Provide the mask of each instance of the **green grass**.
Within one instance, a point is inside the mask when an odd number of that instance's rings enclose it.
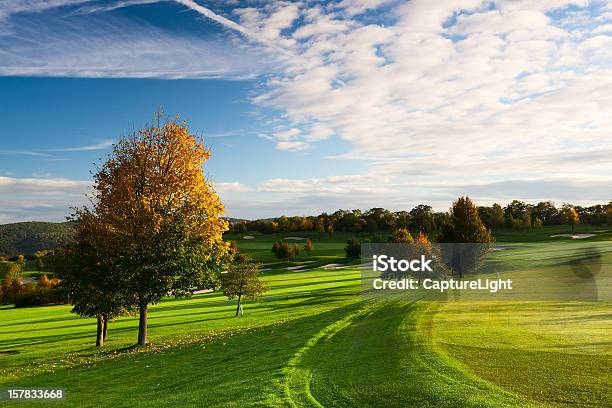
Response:
[[[568,225],[556,225],[554,226],[545,226],[531,230],[525,231],[518,231],[506,228],[495,230],[494,234],[498,242],[517,242],[521,243],[530,242],[556,241],[571,240],[571,238],[565,237],[559,237],[551,238],[550,235],[567,234],[572,234],[572,228]],[[605,226],[596,226],[579,224],[574,226],[574,234],[587,233],[597,233],[595,237],[589,238],[584,240],[585,242],[600,241],[605,241],[609,242],[612,238],[612,228]]]
[[[495,302],[464,304],[460,302],[437,303],[434,317],[433,342],[437,348],[458,361],[467,369],[482,378],[499,385],[508,390],[522,394],[533,401],[555,405],[606,406],[611,402],[610,387],[612,380],[612,318],[610,302],[537,302],[499,303]]]
[[[133,348],[137,333],[136,317],[121,318],[110,324],[108,344],[101,350],[94,348],[95,321],[70,314],[68,305],[18,309],[0,307],[0,386],[55,387],[67,389],[66,406],[390,406],[454,407],[459,406],[611,406],[612,398],[608,385],[612,382],[612,302],[431,302],[419,301],[367,302],[359,295],[360,273],[354,269],[324,270],[321,264],[342,262],[343,243],[353,234],[312,235],[316,251],[289,263],[273,260],[270,250],[273,241],[284,236],[306,236],[294,233],[260,236],[248,241],[235,236],[240,250],[250,252],[269,269],[262,274],[271,286],[262,303],[246,303],[244,317],[233,318],[235,305],[218,293],[198,295],[189,300],[168,299],[150,308],[149,333],[151,345]],[[561,271],[564,256],[576,253],[584,243],[565,239],[541,239],[539,231],[520,243],[509,239],[503,244],[513,248],[495,253],[497,265],[518,274],[529,269]],[[592,242],[606,251],[610,244],[599,237]],[[287,271],[286,267],[300,264],[307,265],[305,271]]]

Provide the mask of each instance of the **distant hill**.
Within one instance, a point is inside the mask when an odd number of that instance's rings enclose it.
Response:
[[[250,221],[246,219],[236,218],[229,217],[228,219],[227,217],[225,218],[230,224],[234,224],[239,223],[245,221]]]
[[[59,223],[43,222],[22,222],[16,223],[0,225],[0,255],[11,256],[19,254],[32,254],[39,250],[50,249],[54,249],[60,241],[70,239],[73,233],[73,229],[70,222]]]
[[[37,251],[47,249],[54,249],[60,241],[66,240],[71,238],[73,233],[73,229],[70,222],[59,223],[45,222],[19,222],[21,223],[4,224],[0,224],[0,256],[14,256],[18,254],[23,254],[30,255]],[[226,218],[232,224],[248,220],[238,218]]]

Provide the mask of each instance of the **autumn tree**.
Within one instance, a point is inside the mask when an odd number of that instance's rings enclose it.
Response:
[[[218,270],[229,250],[221,235],[229,226],[221,216],[224,209],[218,196],[204,174],[203,165],[210,156],[210,151],[203,146],[199,138],[191,134],[185,122],[164,119],[158,114],[152,124],[121,139],[113,146],[112,153],[94,176],[91,214],[96,222],[105,230],[104,240],[98,243],[115,260],[111,269],[118,277],[125,290],[123,296],[139,310],[138,345],[147,344],[147,312],[149,304],[157,303],[166,295],[188,296],[193,287],[214,287],[218,282]]]
[[[465,272],[474,267],[484,255],[483,248],[478,245],[460,245],[463,244],[484,244],[494,242],[494,238],[490,231],[483,223],[479,216],[478,209],[469,197],[461,197],[454,202],[450,210],[450,216],[448,222],[444,224],[438,239],[439,243],[453,244],[443,246],[447,251],[446,256],[449,256],[450,267],[462,278]]]
[[[309,255],[310,253],[313,249],[313,244],[312,240],[308,238],[305,243],[304,247],[304,251]]]
[[[260,298],[263,293],[267,290],[267,283],[258,279],[260,272],[260,265],[252,262],[248,256],[239,256],[235,257],[235,261],[231,264],[226,273],[221,273],[221,289],[225,295],[230,300],[237,299],[236,317],[242,312],[241,303],[243,299],[255,300]]]
[[[20,265],[9,261],[6,265],[6,269],[4,277],[0,286],[0,304],[6,304],[11,302],[13,296],[21,292],[23,288],[23,285],[21,285],[22,274]]]
[[[420,231],[417,235],[414,240],[414,243],[421,245],[430,245],[430,241],[427,234],[422,231]]]
[[[20,263],[12,262],[7,262],[5,268],[5,276],[10,276],[15,279],[20,280],[22,279],[22,266]]]
[[[574,231],[574,226],[580,223],[580,217],[576,209],[572,205],[568,204],[564,204],[562,207],[562,217],[565,223],[571,226],[572,234]]]
[[[412,243],[415,241],[407,228],[398,228],[391,239],[392,244],[393,243]]]
[[[291,258],[299,256],[300,250],[297,245],[292,245],[283,241],[277,241],[273,244],[272,251],[277,258],[287,260]]]
[[[414,239],[414,244],[413,244],[415,255],[419,256],[424,254],[429,260],[437,249],[433,247],[431,243],[427,234],[422,231],[420,231]],[[426,278],[428,275],[428,271],[415,271],[414,274],[420,284],[422,279]]]

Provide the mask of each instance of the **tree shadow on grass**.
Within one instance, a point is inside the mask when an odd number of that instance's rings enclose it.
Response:
[[[302,308],[343,301],[356,296],[354,292],[340,290],[336,288],[323,288],[316,291],[284,296],[266,302],[255,304],[247,302],[245,306],[252,305],[252,311],[255,315],[263,311],[272,315],[277,311],[292,309],[298,313]],[[234,317],[234,305],[225,301],[214,306],[215,310],[196,310],[191,313],[183,313],[156,315],[161,309],[166,313],[172,310],[186,309],[190,307],[159,308],[154,306],[150,309],[149,322],[149,329],[188,325],[230,319]],[[76,317],[64,320],[79,320],[83,324],[76,326],[72,325],[56,326],[47,328],[35,329],[36,333],[47,331],[50,332],[65,329],[74,329],[68,333],[50,333],[46,335],[31,336],[20,338],[15,337],[0,341],[0,349],[26,347],[47,344],[53,344],[69,340],[79,340],[95,337],[95,320]],[[111,322],[109,333],[111,340],[114,336],[137,331],[138,317],[128,317],[116,322]],[[174,321],[172,319],[200,316],[217,315],[224,313],[224,308],[228,314],[215,317]],[[33,330],[16,330],[5,334],[29,333]],[[288,299],[295,300],[290,304],[279,303]],[[130,324],[130,326],[117,326],[117,324]],[[206,308],[211,308],[210,304],[205,304]],[[166,324],[163,320],[169,320]],[[194,309],[193,305],[189,308]],[[160,323],[156,323],[159,319]]]
[[[114,358],[107,360],[103,354],[94,365],[88,367],[78,366],[21,378],[5,384],[23,387],[49,386],[53,385],[66,389],[68,397],[64,404],[68,406],[159,406],[168,405],[177,406],[188,405],[207,406],[231,403],[238,406],[257,404],[277,405],[286,402],[280,382],[284,367],[295,352],[313,335],[328,325],[359,308],[359,304],[355,303],[311,316],[293,319],[281,324],[276,323],[244,331],[228,332],[219,336],[163,351],[147,350],[134,354],[132,347],[114,351]]]

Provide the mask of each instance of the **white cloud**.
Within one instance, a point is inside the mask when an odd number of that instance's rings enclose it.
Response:
[[[35,150],[0,150],[0,155],[9,155],[41,157],[50,160],[65,160],[61,158],[56,157],[50,152],[75,152],[92,151],[108,149],[112,146],[113,142],[112,140],[104,140],[94,144],[87,145],[45,149]]]
[[[274,41],[278,44],[285,46],[290,46],[296,43],[292,40],[281,36],[282,30],[290,28],[295,20],[299,17],[299,7],[296,3],[282,2],[275,2],[268,5],[263,9],[259,7],[257,8],[252,7],[235,9],[234,13],[239,17],[241,25],[248,28],[251,32],[259,38],[263,38],[268,42]]]
[[[84,3],[88,0],[3,0],[0,4],[0,17],[5,17],[13,14],[27,12],[41,12],[50,9]]]
[[[44,153],[42,153],[37,151],[19,150],[0,150],[0,155],[22,155],[26,156],[43,157],[51,157],[51,155]]]
[[[89,145],[69,147],[59,148],[47,149],[47,151],[60,152],[73,152],[88,151],[103,150],[109,148],[113,145],[113,140],[104,140],[94,144]]]
[[[33,1],[0,3],[0,21],[4,22],[0,34],[0,75],[19,76],[123,77],[146,78],[252,78],[270,69],[272,63],[261,56],[276,46],[264,38],[232,21],[190,0],[174,1],[177,12],[187,8],[226,29],[226,34],[219,33],[215,36],[187,36],[169,31],[142,20],[134,20],[117,13],[107,13],[118,8],[147,4],[153,2],[135,0],[104,3],[81,1],[59,1],[43,2]],[[227,32],[239,34],[253,42],[247,43],[238,41]]]
[[[312,7],[305,14],[306,23],[299,28],[293,33],[293,37],[297,39],[304,39],[315,36],[330,36],[348,30],[350,26],[348,22],[338,19],[336,19],[324,13],[320,7]]]
[[[308,148],[309,147],[307,143],[302,141],[278,141],[276,144],[276,148],[280,150],[292,151],[295,152],[304,150]]]
[[[432,180],[415,177],[404,178],[401,183],[392,177],[381,177],[377,175],[352,175],[302,179],[271,179],[250,188],[248,201],[241,195],[222,194],[228,215],[251,218],[278,216],[282,214],[289,215],[313,215],[323,211],[332,212],[338,209],[366,209],[383,206],[391,210],[408,210],[419,204],[432,205],[436,211],[446,211],[454,199],[461,195],[468,195],[476,199],[477,205],[490,205],[496,202],[504,205],[515,199],[524,200],[532,203],[551,200],[559,204],[565,202],[586,206],[607,202],[609,193],[612,189],[612,177],[580,178],[531,178],[527,177],[501,181],[472,181],[461,183],[450,180],[438,179]]]
[[[327,139],[334,134],[332,129],[324,125],[317,123],[315,123],[310,129],[308,136],[306,138],[306,142],[314,142]]]
[[[80,181],[62,178],[47,179],[39,178],[18,178],[4,177],[0,176],[0,187],[5,192],[9,193],[20,189],[24,191],[33,191],[39,193],[43,192],[48,193],[53,193],[59,188],[80,189],[89,184],[85,181]],[[8,190],[9,188],[14,190]]]
[[[605,24],[595,28],[593,31],[593,33],[597,34],[602,33],[612,33],[612,24]]]
[[[361,14],[369,10],[374,9],[391,2],[393,0],[342,0],[337,6],[338,8],[343,9],[346,14],[351,17]]]
[[[552,161],[535,163],[523,158],[544,152],[550,157],[562,152],[594,149],[604,151],[612,146],[609,132],[612,126],[612,37],[576,25],[575,11],[557,12],[554,18],[546,13],[553,9],[562,10],[569,5],[587,6],[587,1],[497,1],[494,8],[481,0],[437,1],[415,0],[395,6],[396,24],[386,26],[360,22],[352,17],[359,9],[352,12],[313,8],[306,12],[306,24],[291,34],[292,38],[304,39],[291,49],[297,56],[294,63],[287,62],[282,73],[267,81],[265,90],[253,102],[281,111],[289,125],[303,130],[288,137],[287,133],[276,133],[277,149],[301,150],[334,134],[349,144],[350,150],[338,158],[369,160],[371,174],[418,175],[422,177],[445,177],[460,186],[485,174],[499,181],[527,176],[545,178],[553,176],[573,178],[612,173],[612,163],[583,163],[580,167]]]
[[[297,138],[300,134],[300,130],[296,128],[292,128],[290,129],[274,133],[274,135],[273,135],[276,139],[284,141],[288,141]]]
[[[216,185],[227,194],[281,195],[309,209],[317,198],[323,203],[339,203],[341,197],[359,197],[355,202],[406,206],[419,202],[443,203],[444,208],[456,194],[472,193],[486,200],[501,196],[503,186],[520,198],[536,197],[565,200],[564,187],[587,200],[599,200],[610,180],[595,180],[612,173],[612,164],[606,156],[612,151],[612,41],[609,30],[611,5],[583,0],[493,0],[342,1],[327,5],[316,2],[271,2],[255,7],[239,7],[226,17],[194,1],[184,0],[176,2],[227,29],[230,39],[224,41],[179,37],[142,24],[130,31],[124,21],[110,21],[85,15],[91,34],[67,37],[45,27],[46,44],[39,44],[41,27],[21,26],[22,39],[0,54],[0,74],[28,74],[94,76],[211,77],[256,77],[265,71],[252,103],[276,113],[267,136],[277,149],[299,152],[333,136],[343,142],[344,153],[336,155],[334,160],[365,160],[367,169],[357,178],[279,179],[248,187],[238,181]],[[44,2],[1,3],[0,17],[49,8]],[[384,6],[386,19],[362,18],[363,13]],[[534,180],[545,183],[539,193]],[[62,33],[81,28],[65,26]],[[264,199],[261,206],[272,205]]]
[[[219,182],[214,184],[214,189],[223,194],[225,193],[240,192],[240,193],[245,192],[254,191],[251,187],[245,185],[239,182]]]
[[[24,178],[4,177],[0,176],[0,222],[10,222],[38,220],[63,221],[70,213],[69,205],[76,206],[87,203],[86,195],[92,182],[74,180],[62,178]]]

